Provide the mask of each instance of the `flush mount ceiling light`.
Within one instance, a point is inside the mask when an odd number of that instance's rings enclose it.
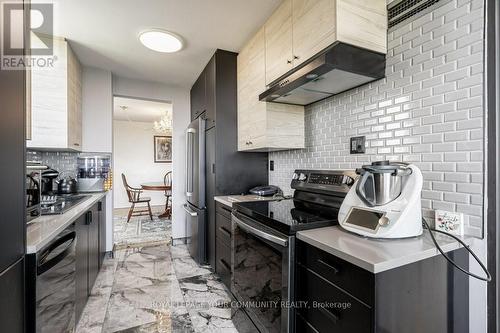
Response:
[[[180,37],[170,32],[157,29],[142,32],[139,36],[139,39],[143,45],[150,49],[158,52],[167,53],[171,53],[176,52],[182,49],[183,45],[182,41]]]

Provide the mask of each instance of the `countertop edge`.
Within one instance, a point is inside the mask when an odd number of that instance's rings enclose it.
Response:
[[[232,202],[228,201],[224,199],[222,199],[224,198],[220,196],[216,196],[215,195],[214,200],[229,207],[232,207]]]
[[[72,223],[82,215],[85,211],[107,195],[107,192],[103,192],[101,193],[93,193],[91,197],[77,205],[58,217],[64,216],[65,214],[72,215],[67,220],[51,232],[50,236],[47,237],[42,241],[34,245],[26,245],[26,255],[35,253],[45,246]],[[70,214],[73,210],[77,210],[81,211],[81,214],[74,215]],[[37,223],[35,219],[33,223]]]
[[[432,248],[403,257],[391,260],[388,260],[381,263],[372,263],[358,258],[354,256],[315,239],[312,237],[299,231],[297,234],[297,238],[311,245],[339,258],[347,261],[363,269],[375,274],[390,270],[391,269],[400,267],[439,255],[441,254],[436,248]],[[445,253],[448,252],[453,251],[462,247],[457,241],[447,244],[439,244]],[[466,244],[470,245],[471,239],[466,240]],[[337,226],[335,227],[326,227],[329,228],[338,228]]]

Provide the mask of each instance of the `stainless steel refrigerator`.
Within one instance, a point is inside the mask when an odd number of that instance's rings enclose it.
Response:
[[[186,194],[186,202],[183,206],[186,213],[186,220],[188,239],[188,248],[191,255],[197,262],[202,264],[207,262],[206,241],[207,237],[206,216],[205,177],[205,130],[206,124],[205,120],[200,117],[193,121],[188,127],[186,131]]]

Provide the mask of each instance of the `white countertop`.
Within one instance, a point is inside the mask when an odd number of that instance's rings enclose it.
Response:
[[[419,237],[404,239],[372,239],[356,235],[348,232],[337,226],[321,228],[297,232],[297,238],[324,251],[349,262],[373,273],[377,273],[432,257],[440,254],[434,245],[428,231],[424,229],[424,234]],[[435,234],[436,239],[444,252],[454,251],[462,246],[450,237],[443,235]],[[464,240],[469,246],[472,241],[472,238],[465,238]]]
[[[28,254],[35,253],[46,245],[52,240],[61,232],[91,207],[106,195],[106,192],[97,193],[81,194],[83,195],[87,195],[91,196],[63,214],[59,215],[49,215],[41,216],[33,220],[32,223],[27,226],[26,251]]]
[[[236,202],[240,202],[261,201],[266,201],[275,200],[277,199],[272,197],[274,196],[267,196],[267,197],[255,195],[229,195],[225,196],[216,196],[215,195],[214,200],[219,202],[229,207],[232,207],[232,204]]]

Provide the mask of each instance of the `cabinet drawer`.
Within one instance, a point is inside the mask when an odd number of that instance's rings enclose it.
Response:
[[[229,207],[219,202],[216,202],[216,212],[230,220],[231,218],[231,207]]]
[[[223,216],[218,213],[216,213],[216,237],[220,239],[219,240],[223,241],[226,245],[230,246],[231,240],[231,220]]]
[[[344,333],[365,333],[372,332],[373,324],[372,309],[354,298],[305,267],[301,266],[298,269],[297,282],[300,287],[298,290],[298,299],[302,301],[307,301],[307,307],[299,308],[297,317],[302,316],[305,323],[304,325],[308,327],[305,331],[329,332]]]
[[[326,280],[332,283],[356,297],[373,307],[374,299],[374,274],[369,272],[319,249],[309,245],[301,241],[297,241],[298,253],[298,262],[321,276]]]
[[[231,255],[230,246],[227,245],[219,239],[216,239],[216,261],[215,268],[216,272],[220,277],[222,281],[226,286],[228,288],[230,288],[231,274]]]

